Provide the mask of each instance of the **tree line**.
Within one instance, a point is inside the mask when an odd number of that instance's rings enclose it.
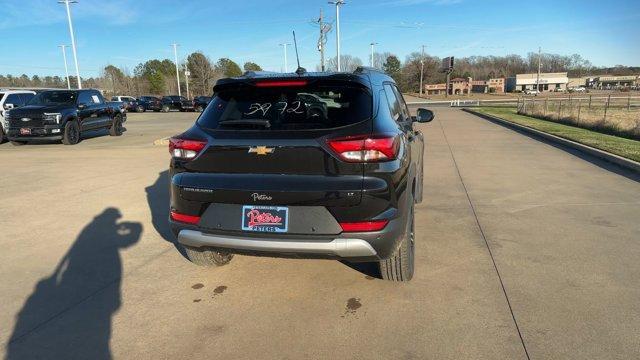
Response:
[[[158,95],[177,94],[176,69],[175,63],[168,59],[153,59],[137,65],[132,72],[112,65],[105,66],[98,77],[82,79],[84,87],[100,88],[108,95]],[[200,51],[188,55],[185,62],[178,64],[181,79],[180,88],[182,93],[186,94],[185,69],[189,72],[189,88],[191,96],[210,95],[215,81],[224,77],[240,76],[245,71],[261,71],[262,69],[257,63],[247,62],[241,66],[228,58],[221,58],[214,62]],[[388,73],[399,85],[403,92],[419,92],[421,66],[424,61],[424,84],[441,83],[445,81],[445,74],[438,72],[442,59],[436,56],[414,52],[405,57],[404,62],[391,52],[373,53],[373,66]],[[472,56],[456,59],[452,78],[459,77],[486,80],[490,78],[515,76],[515,74],[538,72],[538,53],[530,53],[524,57],[517,55],[495,56]],[[543,53],[540,57],[541,72],[568,72],[570,77],[606,75],[627,75],[640,73],[640,67],[632,67],[619,65],[614,67],[594,67],[590,61],[577,54],[563,55]],[[0,75],[0,87],[51,88],[63,88],[67,86],[65,77],[57,76],[28,76],[24,74],[20,76]],[[341,71],[353,71],[364,62],[357,57],[346,54],[341,56]],[[329,71],[337,70],[337,57],[326,60],[325,68]],[[71,86],[75,87],[76,77],[70,76]],[[318,65],[315,70],[322,68]],[[368,66],[371,59],[367,59]]]

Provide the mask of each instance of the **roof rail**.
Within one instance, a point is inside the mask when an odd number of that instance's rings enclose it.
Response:
[[[356,74],[361,74],[373,72],[377,72],[380,73],[385,74],[385,72],[379,69],[371,67],[365,66],[358,66],[354,71],[353,73]]]

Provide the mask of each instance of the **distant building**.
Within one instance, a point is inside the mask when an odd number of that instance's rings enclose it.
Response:
[[[454,95],[458,95],[469,94],[469,92],[480,93],[503,93],[505,89],[505,78],[495,78],[487,80],[474,80],[471,78],[455,78],[450,80],[450,85],[449,94]],[[446,83],[441,83],[439,84],[429,84],[425,85],[425,92],[429,95],[433,95],[446,94]]]
[[[621,88],[637,86],[639,83],[640,85],[639,75],[630,75],[626,76],[604,76],[596,77],[593,83],[593,87],[599,89],[604,89]]]
[[[578,87],[588,87],[594,81],[594,77],[590,77],[586,76],[588,77],[580,77],[570,78],[566,87],[570,89]]]
[[[553,91],[566,90],[569,80],[565,71],[561,73],[541,73],[538,80],[538,73],[526,74],[518,74],[514,77],[508,78],[506,82],[506,91],[510,92],[515,91],[536,90],[536,84],[539,84],[538,89],[540,92],[547,91]]]

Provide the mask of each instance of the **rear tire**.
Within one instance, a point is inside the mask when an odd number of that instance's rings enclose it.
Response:
[[[215,266],[222,266],[227,264],[230,262],[234,255],[230,253],[224,252],[219,252],[214,250],[199,248],[194,247],[184,246],[185,251],[188,258],[191,262],[197,265],[210,267]]]
[[[80,129],[77,121],[71,120],[73,121],[67,121],[64,128],[64,132],[62,141],[64,145],[73,145],[77,144],[80,140]]]
[[[407,230],[401,242],[400,246],[390,258],[379,262],[379,267],[381,275],[384,280],[395,281],[408,281],[412,279],[414,272],[415,261],[414,216],[413,204],[412,204],[409,217],[409,223],[407,227]]]
[[[123,132],[122,128],[122,118],[120,115],[116,115],[114,118],[112,125],[109,130],[110,137],[111,136],[121,136]]]

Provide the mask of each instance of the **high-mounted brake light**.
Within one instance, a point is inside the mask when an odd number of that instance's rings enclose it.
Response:
[[[192,140],[176,138],[171,138],[169,141],[169,152],[174,158],[183,159],[189,160],[195,158],[202,149],[207,145],[207,141],[196,140]]]
[[[200,216],[196,216],[184,214],[173,211],[171,211],[170,214],[171,219],[175,221],[190,224],[197,224],[200,220]]]
[[[299,86],[303,86],[307,85],[307,81],[305,80],[283,80],[281,81],[264,81],[256,82],[255,85],[257,87],[282,87]]]
[[[377,231],[381,230],[385,228],[389,221],[390,220],[378,220],[359,222],[343,222],[339,223],[344,233],[345,232],[364,232]]]
[[[393,160],[397,157],[400,141],[398,136],[377,135],[373,136],[361,135],[363,136],[356,136],[327,140],[328,146],[343,160],[349,162],[380,162]]]

